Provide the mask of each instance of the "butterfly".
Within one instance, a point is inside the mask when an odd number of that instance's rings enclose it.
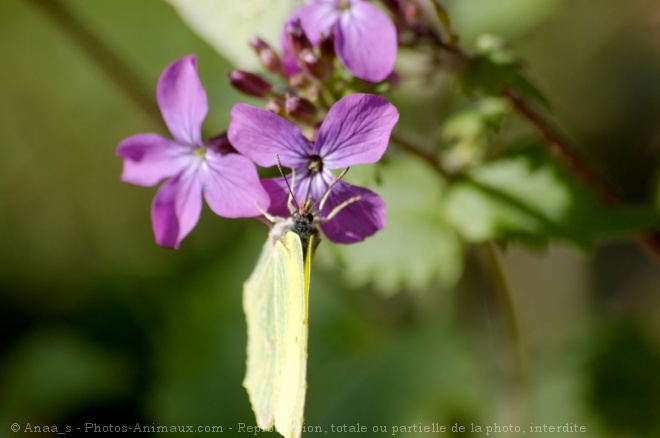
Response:
[[[316,248],[320,242],[319,230],[314,224],[314,204],[307,198],[298,205],[277,157],[277,164],[289,190],[289,208],[292,217],[287,218],[273,217],[264,211],[264,215],[273,225],[254,270],[244,285],[243,304],[248,326],[247,369],[243,384],[247,390],[259,428],[271,431],[273,425],[284,437],[300,438],[303,427],[303,418],[306,389],[307,348],[308,340],[308,311],[311,263]],[[347,205],[360,199],[356,196],[340,204],[325,218],[321,218],[317,222],[328,221]],[[320,202],[319,212],[330,190],[348,172],[347,168],[331,183]]]

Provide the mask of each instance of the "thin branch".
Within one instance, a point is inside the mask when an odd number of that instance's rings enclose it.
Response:
[[[611,206],[625,204],[625,199],[607,182],[605,178],[596,172],[578,152],[578,148],[576,148],[565,133],[545,116],[526,98],[516,90],[510,87],[502,89],[502,95],[510,102],[517,113],[539,132],[548,147],[583,184],[595,191],[601,200]],[[473,56],[458,45],[451,42],[447,42],[431,28],[416,31],[420,36],[426,37],[437,47],[454,57],[461,65],[468,66],[474,60]],[[638,238],[655,258],[660,260],[660,230],[652,229],[639,233]],[[433,164],[435,168],[441,168],[440,163]],[[418,151],[406,149],[419,155]],[[434,156],[432,161],[437,161]]]
[[[593,189],[599,196],[603,202],[609,205],[616,205],[622,202],[616,190],[612,187],[586,163],[585,159],[579,154],[577,149],[563,132],[551,121],[538,111],[534,105],[513,88],[508,87],[503,90],[503,95],[513,106],[516,111],[530,124],[536,129],[543,138],[550,149],[583,184]]]
[[[559,157],[568,169],[585,185],[595,191],[603,202],[614,207],[625,203],[623,197],[600,175],[591,168],[565,134],[553,123],[540,112],[536,108],[533,104],[526,99],[515,90],[507,87],[502,92],[519,114],[533,126],[541,135],[552,152]],[[639,235],[639,239],[651,254],[660,259],[660,232],[656,230],[650,230]]]
[[[60,0],[28,0],[38,8],[60,28],[80,50],[90,58],[126,96],[140,107],[153,121],[157,125],[168,131],[166,127],[152,93],[146,92],[144,87],[140,86],[141,82],[138,75],[134,74],[126,63],[88,29],[83,24]]]
[[[441,166],[440,162],[433,153],[413,143],[396,133],[392,133],[390,140],[402,149],[416,156],[426,162],[444,178],[448,181],[452,181],[456,178]]]

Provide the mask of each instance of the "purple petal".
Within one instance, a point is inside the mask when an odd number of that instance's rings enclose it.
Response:
[[[288,207],[288,201],[289,193],[283,178],[277,178],[265,179],[261,181],[263,186],[270,198],[270,205],[268,212],[272,215],[282,217],[286,217],[291,216]]]
[[[196,56],[192,55],[180,59],[168,66],[161,76],[158,84],[157,93],[158,104],[164,119],[170,131],[177,142],[184,144],[202,146],[201,131],[202,123],[208,111],[207,96],[197,74],[197,63]]]
[[[290,77],[301,72],[302,68],[298,64],[296,60],[291,53],[287,43],[284,50],[284,56],[282,60],[282,64],[284,73],[287,77]]]
[[[152,186],[164,179],[178,174],[186,167],[191,148],[179,145],[172,141],[155,134],[138,134],[122,141],[119,145],[116,152],[124,161],[122,181],[144,186]]]
[[[394,106],[382,97],[368,94],[353,94],[343,98],[330,109],[320,129],[319,134],[314,146],[314,153],[320,155],[323,159],[324,165],[331,169],[376,162],[382,157],[388,145],[391,132],[399,117],[398,112]]]
[[[327,36],[341,15],[341,11],[337,5],[338,1],[317,1],[312,4],[300,8],[287,20],[290,21],[300,18],[303,29],[311,43],[316,46],[319,44],[322,34]]]
[[[379,82],[385,79],[392,73],[397,53],[397,31],[389,17],[376,7],[367,2],[355,2],[348,10],[342,13],[337,25],[335,39],[335,49],[339,58],[353,75],[371,82]]]
[[[152,205],[152,222],[157,243],[162,246],[177,249],[183,239],[194,227],[199,220],[202,204],[202,185],[195,172],[184,172],[166,182],[158,191]]]
[[[243,156],[233,153],[225,155],[208,150],[206,157],[206,162],[200,170],[200,175],[203,185],[206,202],[215,213],[221,216],[233,218],[258,216],[268,209],[270,202],[269,197],[259,180],[259,176],[253,163]]]
[[[385,220],[386,207],[384,202],[380,196],[370,190],[340,181],[332,190],[322,212],[322,217],[326,217],[334,208],[343,202],[355,196],[361,196],[360,200],[352,203],[344,208],[330,221],[320,225],[328,239],[336,243],[353,243],[361,241],[385,227],[386,219]]]
[[[231,112],[231,120],[228,130],[228,137],[234,148],[243,155],[262,167],[269,167],[276,164],[275,154],[279,154],[281,163],[284,167],[295,168],[306,167],[308,162],[307,156],[311,153],[311,143],[303,136],[298,127],[292,123],[277,115],[265,110],[245,104],[235,104]]]
[[[321,173],[309,171],[300,178],[300,182],[296,182],[297,187],[296,187],[295,192],[298,200],[309,198],[315,202],[320,202],[321,199],[325,194],[328,188],[335,178],[335,176],[327,166],[326,166]]]

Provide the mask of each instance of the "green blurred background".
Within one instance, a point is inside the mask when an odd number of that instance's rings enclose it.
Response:
[[[31,1],[1,0],[0,7],[0,322],[0,437],[13,435],[9,425],[136,425],[221,425],[230,436],[239,423],[255,424],[242,383],[245,365],[245,329],[240,288],[252,269],[268,231],[258,221],[220,219],[205,208],[199,224],[176,252],[155,245],[148,212],[155,190],[120,183],[121,161],[115,155],[116,144],[129,135],[161,129]],[[468,437],[471,425],[498,425],[579,424],[593,437],[660,436],[660,269],[657,261],[634,240],[603,241],[593,253],[556,243],[534,251],[519,245],[466,247],[451,256],[466,264],[455,288],[439,279],[422,288],[366,286],[355,288],[336,265],[322,260],[315,265],[311,292],[307,424],[326,428],[343,424],[385,427],[419,425],[466,425]],[[650,0],[505,0],[448,0],[446,4],[462,42],[469,48],[479,34],[489,32],[505,36],[526,61],[531,76],[549,98],[555,114],[593,164],[634,202],[660,205],[658,169],[660,150],[660,3]],[[153,95],[159,74],[172,60],[195,52],[211,108],[204,127],[214,133],[225,129],[231,105],[244,99],[229,87],[224,72],[232,66],[188,28],[169,5],[159,0],[67,0],[61,2],[138,75],[139,85]],[[403,109],[414,108],[417,97],[397,96]],[[405,248],[423,258],[432,246]],[[324,241],[319,253],[333,245]]]

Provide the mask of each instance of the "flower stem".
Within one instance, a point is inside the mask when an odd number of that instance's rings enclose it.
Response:
[[[526,373],[526,362],[524,348],[524,338],[523,333],[520,327],[521,324],[516,310],[515,301],[508,282],[506,278],[505,270],[502,264],[500,252],[494,242],[487,242],[481,245],[482,262],[491,279],[500,309],[508,326],[507,330],[510,336],[511,342],[515,351],[515,376],[522,381]]]
[[[442,177],[447,181],[451,181],[455,179],[455,177],[442,167],[440,162],[433,153],[414,143],[402,137],[400,134],[392,133],[390,140],[402,149],[416,156],[426,162]]]

